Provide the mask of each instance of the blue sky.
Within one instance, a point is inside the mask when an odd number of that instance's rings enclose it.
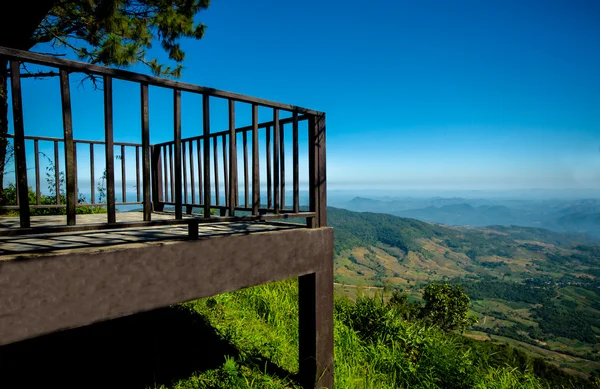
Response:
[[[592,0],[558,1],[325,1],[309,0],[301,2],[274,1],[213,0],[210,8],[197,17],[209,27],[202,41],[183,41],[186,57],[183,81],[308,107],[327,112],[328,149],[329,188],[458,189],[572,188],[600,188],[600,3]],[[50,131],[39,123],[57,123],[55,136],[60,136],[59,101],[50,102],[46,95],[58,91],[58,80],[36,81],[39,89],[24,90],[27,132],[35,136]],[[102,139],[102,96],[87,89],[73,91],[86,98],[73,97],[75,112],[75,137]],[[116,84],[117,139],[129,141],[130,127],[139,128],[139,108],[125,108],[126,101],[139,98],[139,90]],[[171,95],[151,91],[152,128],[172,128]],[[200,100],[184,99],[184,137],[195,132],[194,112]]]

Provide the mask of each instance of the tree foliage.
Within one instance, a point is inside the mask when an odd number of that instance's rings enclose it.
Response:
[[[445,331],[450,331],[457,330],[462,332],[473,324],[475,319],[468,315],[470,302],[470,298],[459,285],[431,283],[424,289],[423,298],[426,303],[421,312],[421,317],[427,321],[438,326]]]
[[[49,44],[54,48],[69,48],[79,59],[95,64],[120,67],[125,67],[140,63],[148,66],[154,75],[180,78],[185,54],[180,45],[180,38],[201,39],[205,31],[205,25],[196,21],[195,16],[210,5],[208,0],[39,0],[35,2],[24,1],[3,3],[0,7],[0,45],[23,50],[29,50],[40,44]],[[8,155],[6,136],[8,132],[7,80],[8,76],[7,61],[0,59],[0,194],[3,187],[4,166]],[[174,65],[162,63],[156,58],[148,58],[147,53],[157,41]],[[19,15],[19,23],[13,23],[14,15]]]

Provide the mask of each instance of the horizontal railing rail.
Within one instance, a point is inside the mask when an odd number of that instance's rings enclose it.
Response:
[[[31,233],[30,208],[65,208],[68,228],[76,228],[77,207],[96,206],[106,207],[107,217],[105,225],[115,227],[130,225],[116,222],[116,206],[142,204],[144,223],[152,222],[152,211],[174,211],[174,225],[184,220],[184,213],[196,214],[198,210],[206,221],[249,220],[266,220],[272,218],[306,217],[310,228],[326,225],[325,115],[321,112],[291,105],[90,64],[0,47],[0,57],[8,59],[10,66],[10,84],[13,125],[13,133],[8,136],[14,146],[15,181],[18,199],[15,205],[3,205],[0,209],[18,209],[22,233]],[[20,69],[20,63],[30,63],[57,68],[60,79],[60,99],[62,107],[63,137],[35,136],[26,133],[28,124],[24,121]],[[69,74],[76,72],[101,77],[103,82],[104,140],[74,139]],[[139,132],[141,143],[114,141],[113,78],[138,84],[140,92],[139,104],[141,116]],[[172,141],[150,144],[149,86],[171,89],[173,98],[173,118]],[[200,134],[182,138],[182,91],[202,95],[202,106],[198,116]],[[54,166],[54,187],[51,191],[56,201],[42,203],[40,151],[40,142],[51,142],[53,158],[47,157]],[[212,133],[211,101],[214,97],[227,101],[227,130]],[[77,151],[89,147],[89,200],[79,198],[78,165],[87,169]],[[308,204],[300,206],[300,155],[308,164]],[[27,153],[32,142],[36,200],[29,204]],[[101,157],[96,150],[103,146],[105,173],[101,176],[107,185],[98,199],[95,157]],[[236,103],[251,106],[251,125],[236,127]],[[272,110],[268,121],[259,122],[259,108]],[[307,139],[300,151],[300,127],[301,122]],[[135,184],[135,193],[127,195],[128,176]],[[120,188],[115,187],[116,171],[120,167]],[[291,199],[286,199],[286,182],[291,185]],[[64,189],[61,185],[60,168],[64,164]],[[286,157],[291,163],[291,174],[286,175]]]

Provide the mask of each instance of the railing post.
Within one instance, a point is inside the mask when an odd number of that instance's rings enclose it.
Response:
[[[114,153],[113,130],[113,109],[112,86],[112,78],[108,76],[104,76],[104,99],[105,133],[105,146],[106,174],[107,188],[106,192],[107,210],[107,219],[108,223],[116,223],[115,193],[114,182]]]
[[[20,227],[26,228],[30,227],[30,215],[28,193],[25,147],[22,102],[20,76],[20,66],[18,61],[10,61],[11,75],[11,83],[13,112],[14,130],[15,135],[14,139],[15,169],[17,177],[17,186],[19,206],[20,223]]]
[[[203,93],[202,97],[203,107],[203,159],[204,164],[203,168],[204,182],[204,218],[210,218],[211,195],[210,172],[210,118],[209,95]]]
[[[64,134],[65,167],[66,173],[66,203],[67,225],[76,225],[76,205],[77,201],[76,184],[76,175],[75,146],[73,139],[70,93],[69,80],[68,72],[64,69],[60,69],[60,80],[62,107],[62,111]],[[54,168],[58,169],[58,165]]]
[[[260,198],[260,180],[259,159],[258,136],[258,105],[253,103],[252,108],[252,214],[256,216],[259,214]]]
[[[175,165],[175,177],[174,181],[175,189],[175,219],[182,219],[183,215],[182,208],[182,169],[181,146],[181,90],[174,90],[174,145],[175,153],[174,151]]]
[[[152,161],[151,165],[152,175],[152,209],[156,212],[162,212],[164,208],[163,197],[163,186],[164,188],[162,172],[163,167],[162,158],[161,147],[152,145],[151,148],[151,157]]]
[[[144,221],[151,221],[152,206],[151,202],[150,187],[151,181],[150,144],[149,114],[148,84],[141,84],[141,107],[142,139],[142,167],[143,171],[142,175],[143,195],[143,203]],[[156,178],[156,184],[153,180],[153,195],[159,180]],[[158,199],[158,193],[156,193],[155,199]],[[158,163],[160,167],[160,159]],[[156,165],[152,164],[153,168]]]
[[[326,209],[327,205],[326,198],[326,170],[325,137],[325,115],[320,116],[311,116],[308,123],[309,155],[309,189],[310,211],[315,213],[315,217],[309,220],[308,226],[312,228],[322,227],[327,225],[327,220]]]
[[[234,216],[236,204],[236,194],[238,189],[237,166],[237,143],[235,125],[235,103],[233,100],[229,100],[229,160],[230,174],[229,178],[230,180],[229,187],[230,185],[229,194],[229,216]]]
[[[324,255],[320,262],[320,267],[315,273],[299,276],[299,359],[300,377],[304,388],[333,388],[334,380],[333,373],[334,369],[333,354],[333,252]],[[310,192],[310,210],[316,213],[315,217],[309,220],[309,226],[314,228],[325,226],[327,222],[326,213],[325,129],[325,116],[309,118],[309,170]]]

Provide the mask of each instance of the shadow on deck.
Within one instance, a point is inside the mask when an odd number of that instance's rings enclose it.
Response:
[[[213,328],[206,324],[202,316],[178,306],[156,310],[44,336],[0,347],[0,364],[2,372],[0,376],[0,388],[41,388],[45,387],[70,388],[151,388],[171,384],[175,381],[188,377],[194,373],[215,369],[222,365],[226,356],[237,358],[241,352],[217,334]],[[270,374],[283,378],[294,378],[290,373],[259,357],[245,354],[246,359],[250,358]]]

